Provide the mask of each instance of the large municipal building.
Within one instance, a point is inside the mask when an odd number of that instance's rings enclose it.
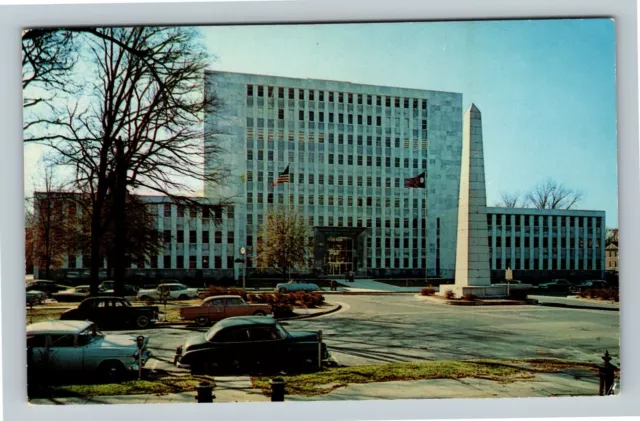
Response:
[[[455,270],[458,204],[463,122],[463,94],[310,79],[302,79],[224,72],[207,73],[206,94],[215,95],[219,105],[215,114],[207,115],[207,131],[216,134],[205,142],[215,142],[225,152],[215,159],[232,167],[232,174],[224,187],[204,185],[205,199],[232,198],[234,205],[218,225],[202,217],[200,211],[183,209],[161,197],[146,196],[166,242],[163,253],[132,265],[132,272],[149,276],[208,278],[239,278],[242,264],[237,263],[241,246],[247,249],[249,258],[255,256],[258,233],[269,209],[279,206],[295,207],[312,228],[308,238],[314,249],[302,274],[339,275],[352,270],[360,276],[381,277],[392,276],[425,277],[425,268],[430,277],[453,278]],[[552,278],[601,279],[605,269],[605,211],[551,210],[488,207],[487,221],[492,277],[501,279],[507,266],[514,270],[514,277],[527,281]],[[83,270],[82,255],[65,258],[66,271]],[[271,185],[288,169],[288,181]],[[258,273],[251,258],[247,274]],[[418,181],[407,187],[406,179]]]

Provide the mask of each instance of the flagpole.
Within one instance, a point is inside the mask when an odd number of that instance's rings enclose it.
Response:
[[[291,198],[290,191],[291,177],[291,173],[290,169],[289,169],[287,177],[288,177],[287,190],[288,188],[287,196],[287,200],[289,204],[289,213],[288,222],[289,222],[288,226],[288,230],[290,229],[291,217]],[[289,282],[291,282],[291,263],[290,260],[288,265],[289,267]],[[289,252],[290,251],[290,247],[288,247]],[[289,166],[286,167],[289,168]],[[291,238],[290,235],[289,238]]]
[[[428,255],[429,251],[428,236],[428,220],[427,216],[428,212],[428,190],[426,172],[425,175],[425,201],[424,205],[425,221],[425,231],[424,235],[425,243],[425,283],[428,284]]]

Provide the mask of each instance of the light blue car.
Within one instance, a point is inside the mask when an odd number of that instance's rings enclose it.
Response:
[[[318,285],[311,283],[295,280],[293,280],[286,283],[277,284],[275,290],[282,293],[291,292],[295,292],[299,291],[310,292],[315,291],[319,289]]]

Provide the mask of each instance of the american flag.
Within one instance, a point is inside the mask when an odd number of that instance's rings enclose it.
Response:
[[[285,169],[278,177],[275,181],[271,183],[271,186],[277,186],[278,184],[285,183],[290,183],[289,164]]]

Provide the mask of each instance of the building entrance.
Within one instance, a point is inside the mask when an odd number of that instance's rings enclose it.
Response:
[[[339,275],[347,273],[353,270],[353,265],[355,253],[353,238],[347,237],[334,237],[327,239],[327,265],[326,272],[330,275]]]

